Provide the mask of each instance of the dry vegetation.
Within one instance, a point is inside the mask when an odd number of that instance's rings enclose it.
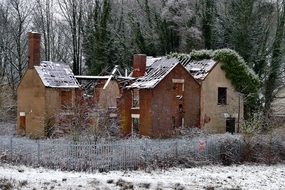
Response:
[[[15,120],[16,116],[16,99],[11,90],[8,86],[0,86],[0,122],[3,121],[11,121]]]
[[[244,151],[243,155],[244,161],[249,162],[254,162],[270,164],[274,164],[280,162],[284,162],[285,158],[284,150],[285,150],[285,132],[284,124],[277,120],[273,118],[269,118],[261,116],[254,116],[249,120],[244,123],[242,127],[242,132],[244,140]]]
[[[127,151],[129,156],[128,160],[134,156],[139,155],[141,164],[133,168],[139,168],[148,170],[152,170],[156,168],[180,167],[185,168],[208,164],[219,163],[226,165],[245,163],[262,163],[269,164],[284,163],[285,159],[285,132],[284,124],[280,125],[276,122],[260,117],[254,117],[252,120],[245,122],[242,128],[242,133],[237,135],[228,134],[223,134],[209,135],[198,129],[188,129],[178,130],[173,134],[173,138],[162,140],[151,140],[147,138],[132,138],[128,139],[114,138],[110,138],[109,132],[105,135],[99,135],[99,133],[90,130],[80,131],[80,137],[74,142],[74,134],[72,133],[60,143],[59,139],[47,139],[40,140],[40,149],[56,146],[60,150],[64,150],[72,144],[75,148],[78,144],[77,151],[84,151],[81,147],[98,145],[99,146],[107,146],[101,150],[110,151],[113,147]],[[13,137],[14,148],[19,150],[14,153],[19,153],[24,150],[37,152],[37,149],[39,141],[36,141],[21,137]],[[4,122],[0,122],[0,135],[13,135],[15,132],[15,124]],[[200,140],[206,142],[205,152],[199,150],[198,145]],[[52,157],[62,161],[62,151],[52,151],[57,154]],[[111,150],[109,157],[118,157],[118,155],[111,154]],[[9,157],[5,157],[6,159],[1,161],[9,162]],[[9,145],[11,141],[7,138],[6,144]],[[40,159],[43,159],[44,152],[42,151]],[[24,163],[26,160],[19,160],[19,163]],[[18,155],[22,159],[26,158],[22,155]],[[89,157],[84,152],[85,158]],[[28,155],[26,159],[31,160]],[[264,129],[265,125],[268,128]],[[30,142],[23,142],[29,140]]]

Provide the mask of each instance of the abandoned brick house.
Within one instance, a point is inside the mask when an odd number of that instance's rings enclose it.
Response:
[[[116,119],[117,115],[116,103],[120,93],[119,85],[133,78],[120,76],[118,69],[115,67],[111,75],[107,76],[75,76],[69,66],[61,63],[55,63],[48,61],[40,61],[40,39],[41,37],[39,33],[29,33],[28,48],[28,68],[19,85],[17,91],[17,133],[34,137],[42,137],[49,136],[51,132],[60,134],[68,132],[68,125],[73,115],[74,111],[84,113],[84,120],[82,124],[86,125],[95,126],[103,116],[102,114],[108,114],[108,118]]]
[[[117,65],[113,70],[110,75],[100,76],[87,76],[79,75],[74,77],[79,81],[82,91],[84,91],[85,101],[87,100],[89,104],[93,107],[91,115],[94,115],[93,120],[93,125],[98,125],[95,127],[102,127],[102,125],[107,125],[112,127],[113,129],[108,132],[113,132],[119,133],[118,122],[117,116],[118,116],[117,104],[117,100],[121,95],[121,88],[127,81],[127,83],[133,79],[132,77],[122,76]],[[88,99],[92,99],[89,102]]]
[[[43,137],[47,135],[47,125],[53,116],[67,113],[65,108],[77,106],[78,104],[93,106],[88,111],[88,116],[95,116],[89,121],[94,125],[98,123],[97,112],[105,114],[120,124],[121,133],[126,136],[135,133],[146,136],[155,137],[167,137],[171,135],[174,129],[181,127],[198,127],[210,133],[238,132],[238,126],[243,118],[243,101],[232,85],[230,80],[225,77],[225,73],[221,68],[221,63],[210,59],[198,61],[194,61],[189,58],[180,59],[164,57],[154,58],[148,58],[142,54],[134,55],[133,64],[133,72],[128,76],[122,76],[116,66],[110,76],[75,76],[69,66],[47,61],[40,62],[40,33],[29,33],[28,68],[17,89],[18,96],[17,129],[18,134],[24,134],[35,137]]]
[[[121,126],[124,134],[138,133],[141,135],[153,137],[169,137],[174,129],[181,126],[188,126],[199,127],[200,92],[200,85],[191,75],[179,62],[177,59],[168,59],[164,58],[154,63],[146,70],[146,55],[134,55],[134,70],[132,76],[137,78],[136,81],[128,86],[123,90],[119,105]]]
[[[62,107],[71,106],[75,103],[77,94],[79,91],[79,83],[74,77],[73,73],[69,66],[51,62],[40,62],[40,34],[36,33],[29,33],[28,68],[19,85],[17,91],[17,120],[18,124],[17,131],[18,134],[24,134],[35,137],[42,137],[46,135],[46,126],[49,119],[61,111]]]
[[[169,136],[172,129],[179,127],[200,127],[205,131],[211,133],[238,132],[239,124],[243,118],[243,101],[238,92],[236,92],[230,80],[226,78],[225,73],[221,68],[221,63],[215,61],[211,59],[196,61],[186,58],[182,59],[162,57],[147,61],[144,55],[139,55],[139,58],[134,57],[134,72],[137,72],[133,76],[137,78],[135,82],[125,88],[122,93],[121,104],[119,105],[121,126],[124,134],[138,133],[144,135],[154,137]]]

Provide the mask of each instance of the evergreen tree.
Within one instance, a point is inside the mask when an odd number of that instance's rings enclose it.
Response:
[[[203,0],[198,2],[200,3],[197,5],[199,10],[198,12],[200,12],[202,33],[203,35],[205,47],[207,49],[212,49],[213,47],[213,40],[214,42],[213,35],[214,37],[213,30],[215,22],[216,12],[216,7],[215,0]]]
[[[110,21],[110,13],[111,11],[110,0],[104,0],[102,4],[97,0],[95,5],[89,13],[86,27],[85,36],[84,50],[86,59],[86,64],[88,68],[89,73],[96,75],[101,73],[103,69],[105,69],[109,66],[109,62],[110,52],[110,34],[109,30],[108,25]]]

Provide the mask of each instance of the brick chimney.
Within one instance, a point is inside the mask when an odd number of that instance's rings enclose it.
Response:
[[[39,33],[33,32],[29,32],[28,35],[28,69],[30,69],[34,68],[35,65],[39,66],[40,64],[40,59],[41,35]]]
[[[133,72],[132,76],[136,78],[143,76],[144,76],[144,75],[146,71],[146,55],[144,54],[135,54],[133,57]]]

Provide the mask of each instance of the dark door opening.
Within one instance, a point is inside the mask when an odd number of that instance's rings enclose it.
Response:
[[[230,117],[226,118],[226,132],[228,132],[233,134],[235,131],[235,118],[233,117]]]
[[[132,135],[138,135],[139,133],[139,118],[132,118]]]

